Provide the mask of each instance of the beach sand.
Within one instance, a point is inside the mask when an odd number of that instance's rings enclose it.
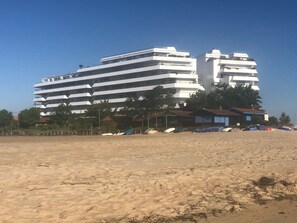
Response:
[[[222,222],[253,222],[264,223],[285,222],[289,223],[297,222],[297,132],[272,131],[262,132],[201,133],[203,134],[190,133],[120,136],[16,137],[0,137],[0,222],[135,222],[207,222],[211,223]]]

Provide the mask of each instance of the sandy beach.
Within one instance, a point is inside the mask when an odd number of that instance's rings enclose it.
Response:
[[[119,136],[18,137],[0,137],[0,222],[132,222],[267,222],[297,222],[297,132],[272,131],[266,132],[195,133]]]

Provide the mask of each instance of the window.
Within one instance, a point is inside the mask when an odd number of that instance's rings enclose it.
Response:
[[[220,117],[216,116],[214,118],[214,122],[216,123],[220,123]]]
[[[213,121],[211,116],[195,116],[195,123],[212,123]]]
[[[203,116],[195,116],[195,123],[203,123]]]
[[[216,116],[214,118],[214,123],[225,123],[225,122],[227,118],[228,117],[224,117]]]
[[[250,122],[252,118],[250,115],[247,115],[246,117],[246,121]]]
[[[204,123],[211,123],[212,121],[212,117],[210,116],[204,116]]]

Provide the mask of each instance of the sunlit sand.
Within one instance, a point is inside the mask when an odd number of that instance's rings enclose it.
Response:
[[[272,132],[242,132],[197,134],[191,133],[120,136],[20,137],[0,137],[0,222],[196,222],[274,222],[275,218],[282,222],[294,222],[296,215],[297,175],[297,132],[274,131]],[[269,200],[282,200],[274,203]]]

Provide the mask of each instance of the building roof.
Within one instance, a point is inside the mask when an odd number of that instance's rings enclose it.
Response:
[[[189,53],[187,52],[181,52],[177,51],[175,47],[169,46],[165,47],[157,47],[149,48],[141,50],[133,51],[128,52],[114,55],[110,56],[104,57],[101,59],[101,63],[104,62],[117,59],[121,59],[126,57],[137,56],[135,55],[140,55],[152,52],[157,52],[172,53],[181,55],[185,56],[189,56]]]
[[[193,115],[194,114],[190,111],[175,110],[171,110],[170,113],[177,116],[184,117],[192,117]]]
[[[226,116],[239,116],[239,115],[235,113],[228,110],[220,109],[208,109],[205,108],[201,109],[215,115]]]
[[[261,110],[250,108],[232,108],[231,111],[234,111],[239,113],[252,114],[265,114],[265,112]]]
[[[192,118],[193,116],[193,112],[189,111],[175,110],[171,110],[169,111],[168,111],[167,115],[170,116],[175,116],[188,118]],[[154,117],[156,116],[160,117],[164,117],[166,116],[166,112],[165,114],[164,111],[158,111],[160,112],[156,112],[152,113],[150,117]],[[133,121],[141,121],[144,117],[139,115],[135,115],[134,117],[133,115]]]

